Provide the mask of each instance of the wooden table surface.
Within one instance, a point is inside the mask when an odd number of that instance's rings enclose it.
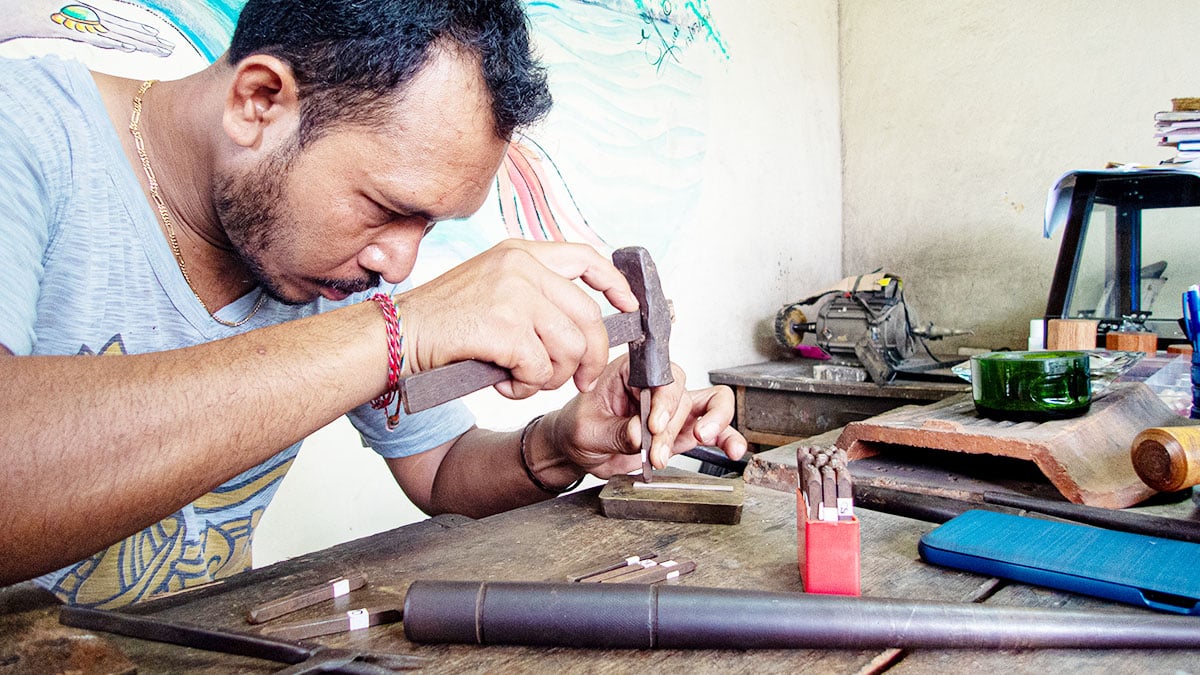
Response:
[[[794,494],[747,484],[742,521],[737,525],[706,525],[606,519],[598,513],[598,488],[479,520],[453,516],[435,518],[238,575],[219,584],[140,605],[132,612],[213,627],[252,630],[243,618],[249,607],[351,572],[365,572],[369,583],[349,596],[289,615],[285,620],[312,618],[359,607],[402,602],[407,585],[415,579],[503,580],[559,580],[601,558],[655,549],[663,558],[696,560],[698,569],[678,582],[684,585],[799,592]],[[603,650],[411,644],[398,624],[315,640],[326,645],[421,655],[433,659],[424,672],[573,672],[606,673],[799,672],[840,673],[887,672],[909,673],[989,671],[1030,672],[1112,672],[1171,673],[1195,670],[1200,648],[1190,652],[1045,650],[989,651],[705,650],[701,651]],[[990,578],[928,566],[918,560],[917,541],[933,524],[860,509],[863,595],[941,601],[1075,608],[1138,613],[1135,608],[1020,585],[1006,586]],[[56,624],[57,609],[45,595],[24,584],[0,590],[0,673],[20,672],[12,656],[20,645],[40,638],[82,634]],[[113,636],[104,636],[145,673],[267,673],[280,669],[278,664]]]

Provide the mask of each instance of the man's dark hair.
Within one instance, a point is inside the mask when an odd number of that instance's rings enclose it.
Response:
[[[432,45],[448,40],[478,57],[491,98],[497,136],[507,141],[515,129],[531,125],[549,110],[551,103],[545,72],[532,55],[526,17],[520,0],[248,0],[240,15],[227,57],[232,65],[257,52],[281,59],[292,68],[297,79],[301,101],[299,144],[304,146],[336,124],[374,125],[380,122],[390,97],[406,85],[429,59]]]

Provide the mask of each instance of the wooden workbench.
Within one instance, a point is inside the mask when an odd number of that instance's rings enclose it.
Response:
[[[290,615],[287,620],[322,616],[335,611],[402,601],[407,585],[414,579],[558,580],[607,556],[655,549],[661,556],[696,560],[698,569],[678,582],[687,585],[798,592],[794,494],[748,484],[741,524],[729,526],[612,520],[599,516],[596,488],[477,521],[459,517],[435,518],[239,575],[209,587],[145,603],[132,612],[211,626],[249,630],[243,616],[249,607],[357,570],[368,574],[368,585],[344,598]],[[802,650],[618,651],[410,644],[399,625],[373,627],[352,636],[319,638],[324,644],[421,655],[434,659],[425,673],[481,672],[696,673],[711,672],[868,673],[890,668],[889,673],[1014,672],[1115,672],[1170,673],[1194,670],[1200,652],[1120,651],[1033,650],[1015,651],[881,651]],[[885,514],[860,510],[862,547],[862,587],[864,595],[928,600],[1138,612],[1135,608],[1018,585],[1007,586],[986,577],[933,567],[918,561],[917,540],[934,525]],[[267,673],[280,669],[277,664],[106,635],[143,673]],[[81,634],[57,625],[54,603],[26,584],[0,590],[0,673],[13,672],[14,646],[42,634]]]

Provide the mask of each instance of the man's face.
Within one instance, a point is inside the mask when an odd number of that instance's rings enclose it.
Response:
[[[467,217],[482,205],[505,152],[506,143],[495,136],[487,91],[474,61],[439,51],[393,106],[394,114],[379,128],[335,126],[300,151],[294,141],[266,151],[255,166],[218,176],[213,192],[218,213],[230,241],[260,285],[276,300],[300,305],[322,296],[335,301],[378,284],[380,278],[395,284],[411,273],[421,239],[435,221]]]

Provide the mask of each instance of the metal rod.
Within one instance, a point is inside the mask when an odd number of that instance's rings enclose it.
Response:
[[[305,645],[277,638],[170,622],[161,619],[68,605],[60,610],[59,620],[62,625],[203,650],[261,659],[295,666],[280,672],[320,672],[362,675],[375,675],[400,669],[421,668],[427,663],[427,658],[408,655],[364,652]]]
[[[648,489],[689,490],[733,492],[735,488],[731,485],[712,484],[698,483],[671,482],[656,481],[652,483],[632,483],[631,486],[634,491]]]
[[[263,629],[264,635],[291,641],[309,639],[314,637],[365,629],[373,626],[398,622],[403,618],[399,607],[382,607],[362,608],[312,620],[267,627]]]
[[[645,559],[637,562],[632,565],[614,569],[603,573],[592,575],[581,580],[580,583],[602,583],[610,581],[618,577],[627,575],[642,571],[649,568],[657,566],[657,561],[649,559]]]
[[[627,556],[617,560],[611,560],[593,566],[584,571],[574,573],[568,576],[566,580],[570,582],[579,582],[590,577],[621,569],[638,565],[641,561],[654,559],[658,556],[656,552],[651,551],[630,556]]]
[[[639,396],[639,410],[641,434],[641,444],[640,451],[642,466],[642,481],[647,484],[652,481],[653,473],[653,468],[650,457],[651,439],[651,434],[648,423],[652,398],[652,389],[648,387],[641,389]]]
[[[1200,522],[1081,505],[1035,498],[1021,495],[988,491],[984,493],[984,502],[1051,515],[1078,522],[1126,532],[1179,540],[1200,544]]]
[[[856,505],[866,509],[934,523],[943,523],[969,510],[984,507],[978,503],[950,498],[867,485],[857,482],[852,486]]]
[[[632,574],[623,575],[607,581],[605,583],[651,584],[674,579],[692,572],[696,569],[696,564],[692,561],[680,561],[668,560]]]
[[[866,485],[855,483],[854,492],[858,505],[868,509],[935,523],[943,523],[971,509],[987,509],[989,505],[1036,512],[1076,522],[1127,532],[1196,543],[1200,543],[1200,522],[1054,501],[1010,493],[990,491],[984,493],[982,503]]]
[[[594,648],[684,649],[813,648],[861,649],[910,648],[1026,649],[1031,648],[1141,648],[1196,649],[1200,642],[1200,618],[1171,615],[1023,608],[972,604],[928,603],[900,600],[675,586],[502,582],[415,581],[409,586],[404,609],[405,637],[415,642],[491,644]]]
[[[60,622],[64,625],[205,650],[269,660],[279,663],[296,664],[307,660],[315,653],[315,649],[273,638],[231,631],[221,631],[110,611],[73,606],[65,606],[60,611]]]

